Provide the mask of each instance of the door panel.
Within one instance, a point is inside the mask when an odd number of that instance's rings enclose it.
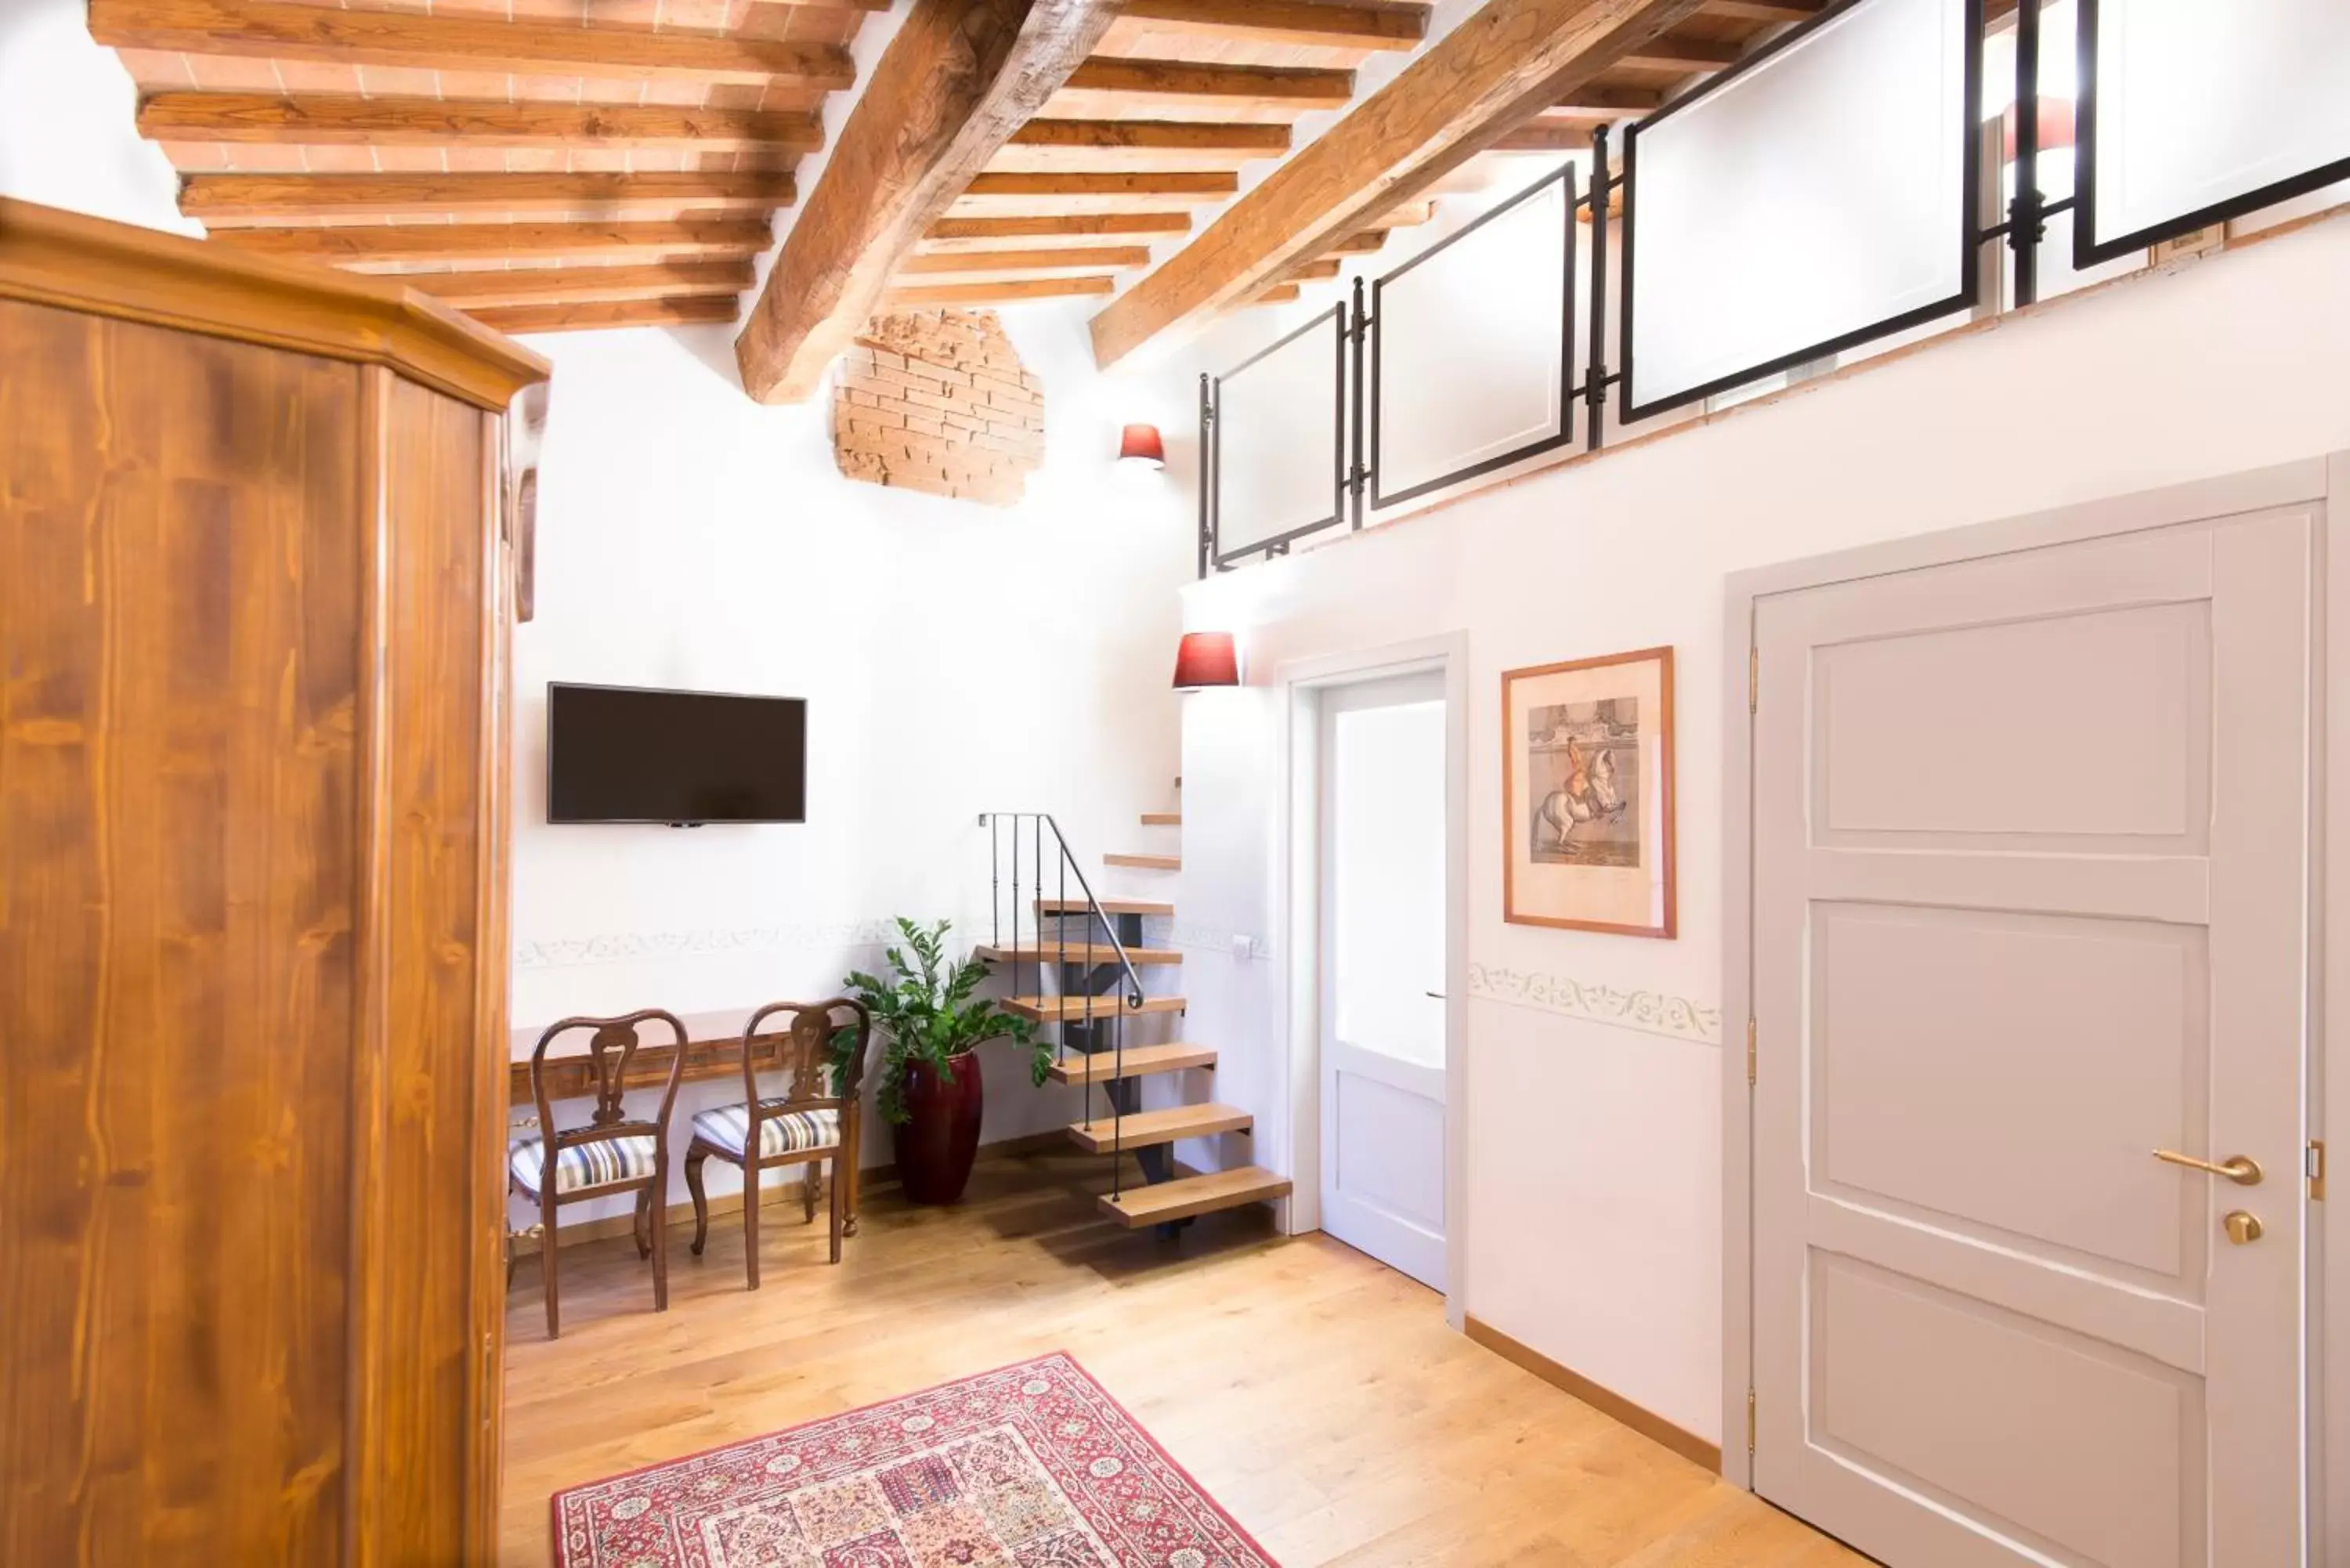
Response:
[[[1446,970],[1446,720],[1442,677],[1431,674],[1378,680],[1329,690],[1321,696],[1322,1225],[1328,1233],[1434,1288],[1444,1289],[1445,1050],[1443,988]]]
[[[1763,597],[1755,606],[1760,678],[1753,738],[1754,1351],[1759,1491],[1898,1568],[2001,1568],[2033,1562],[2116,1568],[2283,1568],[2302,1562],[2302,1096],[2307,939],[2304,896],[2312,516],[2293,509],[2031,550]],[[2270,1174],[2252,1188],[2154,1160],[2158,1147],[2215,1160],[2249,1154]],[[2265,1235],[2232,1244],[2221,1221],[2235,1208],[2258,1215]]]

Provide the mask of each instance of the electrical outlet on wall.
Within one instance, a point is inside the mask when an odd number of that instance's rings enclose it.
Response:
[[[1232,955],[1236,961],[1251,961],[1257,956],[1258,941],[1253,936],[1235,933],[1231,939]]]

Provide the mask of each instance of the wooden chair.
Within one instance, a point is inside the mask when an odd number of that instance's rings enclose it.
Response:
[[[688,1033],[676,1016],[656,1008],[613,1018],[573,1017],[551,1025],[538,1039],[530,1060],[530,1079],[542,1136],[511,1143],[507,1159],[510,1188],[538,1206],[541,1216],[540,1252],[548,1336],[559,1337],[559,1295],[556,1254],[558,1209],[565,1204],[629,1192],[637,1193],[636,1234],[640,1255],[653,1262],[655,1309],[667,1308],[666,1249],[668,1125],[685,1064]],[[567,1032],[588,1029],[596,1105],[587,1126],[558,1129],[553,1118],[542,1068],[550,1044]],[[639,1046],[639,1025],[655,1020],[671,1030],[675,1044],[657,1114],[650,1120],[628,1117],[622,1104],[629,1067]],[[555,1165],[554,1180],[544,1179],[550,1148]]]
[[[759,1288],[758,1223],[760,1177],[764,1169],[796,1164],[808,1165],[802,1190],[804,1215],[813,1224],[818,1169],[829,1162],[830,1262],[841,1262],[843,1235],[855,1231],[856,1174],[859,1145],[858,1107],[861,1070],[872,1031],[867,1009],[851,999],[837,998],[815,1003],[776,1002],[758,1009],[745,1025],[741,1044],[745,1100],[697,1113],[683,1170],[695,1211],[694,1254],[702,1254],[707,1234],[707,1207],[702,1166],[712,1157],[737,1166],[743,1172],[745,1262],[748,1288]],[[792,1014],[773,1064],[787,1075],[782,1095],[763,1097],[758,1090],[761,1027],[771,1015]],[[855,1046],[830,1094],[826,1093],[834,1035],[843,1027],[854,1027]],[[841,1023],[843,1014],[853,1016],[853,1026]]]

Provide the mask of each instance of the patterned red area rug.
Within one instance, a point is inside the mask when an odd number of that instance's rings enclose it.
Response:
[[[562,1568],[1276,1568],[1272,1560],[1067,1355],[1055,1354],[897,1399],[557,1493],[553,1500],[556,1558]]]

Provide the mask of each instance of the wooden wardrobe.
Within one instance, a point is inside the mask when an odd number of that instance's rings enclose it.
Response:
[[[508,622],[513,576],[502,502],[502,421],[515,396],[547,375],[538,357],[389,281],[242,255],[228,248],[0,200],[0,1563],[452,1564],[491,1561],[497,1490],[506,1092]]]

